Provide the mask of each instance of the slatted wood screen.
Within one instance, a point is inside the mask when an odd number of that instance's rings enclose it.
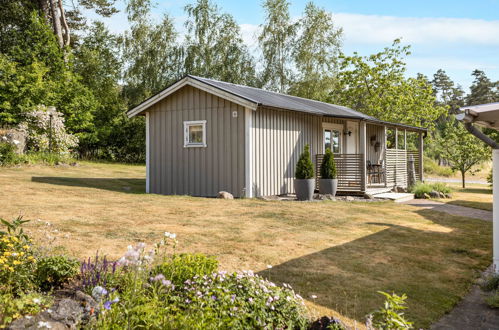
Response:
[[[362,162],[362,154],[334,154],[335,158],[338,182],[338,191],[362,191],[361,187],[362,179],[362,167],[365,166]],[[316,188],[318,188],[318,181],[320,178],[320,169],[324,155],[322,154],[316,154]]]
[[[414,159],[414,164],[416,180],[421,182],[421,178],[420,174],[422,171],[420,170],[421,164],[419,153],[419,151],[407,151],[407,161],[409,165],[408,159],[409,161],[410,156],[412,155]]]
[[[386,149],[386,176],[387,186],[396,186],[394,185],[405,187],[407,186],[407,175],[408,171],[407,166],[407,151],[400,149]]]

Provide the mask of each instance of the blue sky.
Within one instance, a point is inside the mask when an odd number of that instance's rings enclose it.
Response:
[[[403,42],[411,45],[412,54],[407,60],[409,76],[420,72],[430,77],[439,67],[446,70],[453,80],[467,88],[472,82],[471,71],[476,68],[484,70],[491,79],[499,81],[499,0],[452,1],[446,0],[393,1],[343,0],[314,0],[315,3],[333,13],[336,24],[344,29],[343,51],[348,54],[356,51],[363,55],[374,53],[390,45],[393,39],[401,37]],[[243,1],[213,0],[226,12],[232,14],[240,25],[244,40],[255,48],[254,36],[263,20],[262,1]],[[153,11],[158,18],[167,13],[176,19],[178,30],[182,33],[185,19],[184,6],[191,1],[185,0],[170,1],[166,0],[159,0]],[[125,14],[122,12],[105,21],[111,30],[117,32],[123,31],[127,27]],[[294,19],[299,18],[306,4],[307,0],[289,0],[291,4],[291,14]],[[118,7],[123,8],[123,0],[118,0]]]

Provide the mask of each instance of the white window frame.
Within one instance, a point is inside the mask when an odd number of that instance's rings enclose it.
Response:
[[[199,120],[197,121],[184,121],[184,148],[199,147],[207,147],[206,138],[206,120]],[[197,125],[202,125],[203,135],[202,139],[202,143],[189,143],[189,127],[192,126],[199,126]]]
[[[343,131],[343,125],[339,124],[323,122],[322,127],[322,145],[323,153],[325,153],[325,144],[324,133],[326,130],[337,131],[339,132],[339,153],[340,155],[343,151],[344,136]]]

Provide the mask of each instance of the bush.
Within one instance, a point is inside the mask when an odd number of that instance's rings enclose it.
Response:
[[[198,276],[202,276],[209,275],[217,271],[218,267],[218,262],[215,258],[206,256],[203,254],[182,254],[178,255],[175,255],[169,260],[155,267],[153,271],[153,276],[161,274],[175,285],[178,286],[182,285],[185,281],[190,279],[197,275]]]
[[[438,176],[449,177],[453,175],[454,171],[450,167],[446,166],[441,166],[434,160],[426,156],[425,155],[423,166],[425,175],[426,174],[432,174]]]
[[[486,297],[485,300],[488,305],[493,308],[499,308],[499,291],[495,291],[492,295]]]
[[[320,170],[321,178],[324,179],[336,179],[337,175],[336,174],[336,167],[333,152],[332,154],[331,150],[327,147]]]
[[[112,326],[118,328],[126,327],[135,328],[141,327],[149,328],[196,329],[290,328],[306,328],[308,321],[302,299],[298,296],[288,287],[282,288],[250,272],[235,273],[231,274],[222,271],[211,275],[195,276],[179,287],[173,286],[171,282],[158,277],[150,279],[150,288],[138,293],[136,289],[144,286],[134,286],[136,291],[130,290],[122,294],[122,300],[105,313],[103,318],[99,320],[98,328],[106,328]]]
[[[447,184],[437,182],[435,183],[430,184],[421,182],[417,182],[411,189],[411,191],[415,196],[417,198],[423,198],[425,194],[431,195],[429,194],[433,191],[436,191],[441,193],[448,194],[452,192],[452,189],[446,185]]]
[[[79,262],[64,256],[50,256],[38,260],[36,272],[35,274],[37,283],[43,291],[48,291],[54,289],[59,288],[64,284],[77,275],[79,270]]]
[[[368,316],[368,321],[367,328],[370,329],[409,329],[413,328],[412,322],[405,320],[404,313],[400,312],[408,307],[405,306],[407,297],[405,294],[399,296],[394,293],[390,294],[380,291],[377,292],[385,296],[384,306]]]
[[[0,142],[0,166],[2,166],[13,165],[17,163],[17,155],[15,151],[16,149],[15,145],[12,144],[8,142]]]
[[[18,294],[29,289],[33,288],[33,277],[36,266],[36,260],[33,255],[30,238],[23,232],[21,225],[27,221],[19,217],[11,222],[0,218],[0,222],[7,228],[7,231],[0,231],[0,291],[7,292],[11,292]]]
[[[29,152],[23,155],[19,155],[19,162],[26,164],[43,164],[53,166],[62,163],[72,163],[76,161],[74,157],[69,153],[62,154],[45,152]]]
[[[314,171],[313,164],[310,157],[310,149],[308,144],[306,145],[305,145],[303,153],[301,154],[296,166],[295,174],[295,178],[298,179],[310,179],[314,178]]]
[[[4,328],[15,320],[24,316],[25,315],[35,315],[50,306],[51,298],[37,293],[21,294],[17,297],[11,293],[0,293],[0,328]]]
[[[499,274],[491,274],[491,275],[487,277],[485,281],[481,286],[481,287],[484,291],[488,291],[499,290]]]

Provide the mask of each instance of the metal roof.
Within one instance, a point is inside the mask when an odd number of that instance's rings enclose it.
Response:
[[[332,104],[303,98],[274,92],[252,87],[234,84],[210,79],[196,76],[188,75],[189,77],[243,98],[249,101],[256,103],[261,106],[284,109],[296,111],[339,117],[372,120],[377,119],[354,110],[347,107]]]
[[[204,89],[204,86],[211,86],[213,92],[219,91],[219,96],[227,98],[235,102],[254,109],[260,106],[302,112],[331,117],[362,120],[383,125],[388,125],[418,131],[428,131],[424,128],[411,126],[403,124],[394,123],[380,120],[347,107],[303,98],[274,92],[252,87],[234,84],[201,77],[188,75],[157,94],[147,99],[126,113],[131,117],[136,116],[144,111],[153,104],[159,101],[187,84],[192,85],[197,88]]]
[[[494,103],[484,104],[479,105],[467,106],[460,108],[460,113],[456,117],[460,120],[467,122],[474,123],[483,126],[499,129],[499,102]]]

